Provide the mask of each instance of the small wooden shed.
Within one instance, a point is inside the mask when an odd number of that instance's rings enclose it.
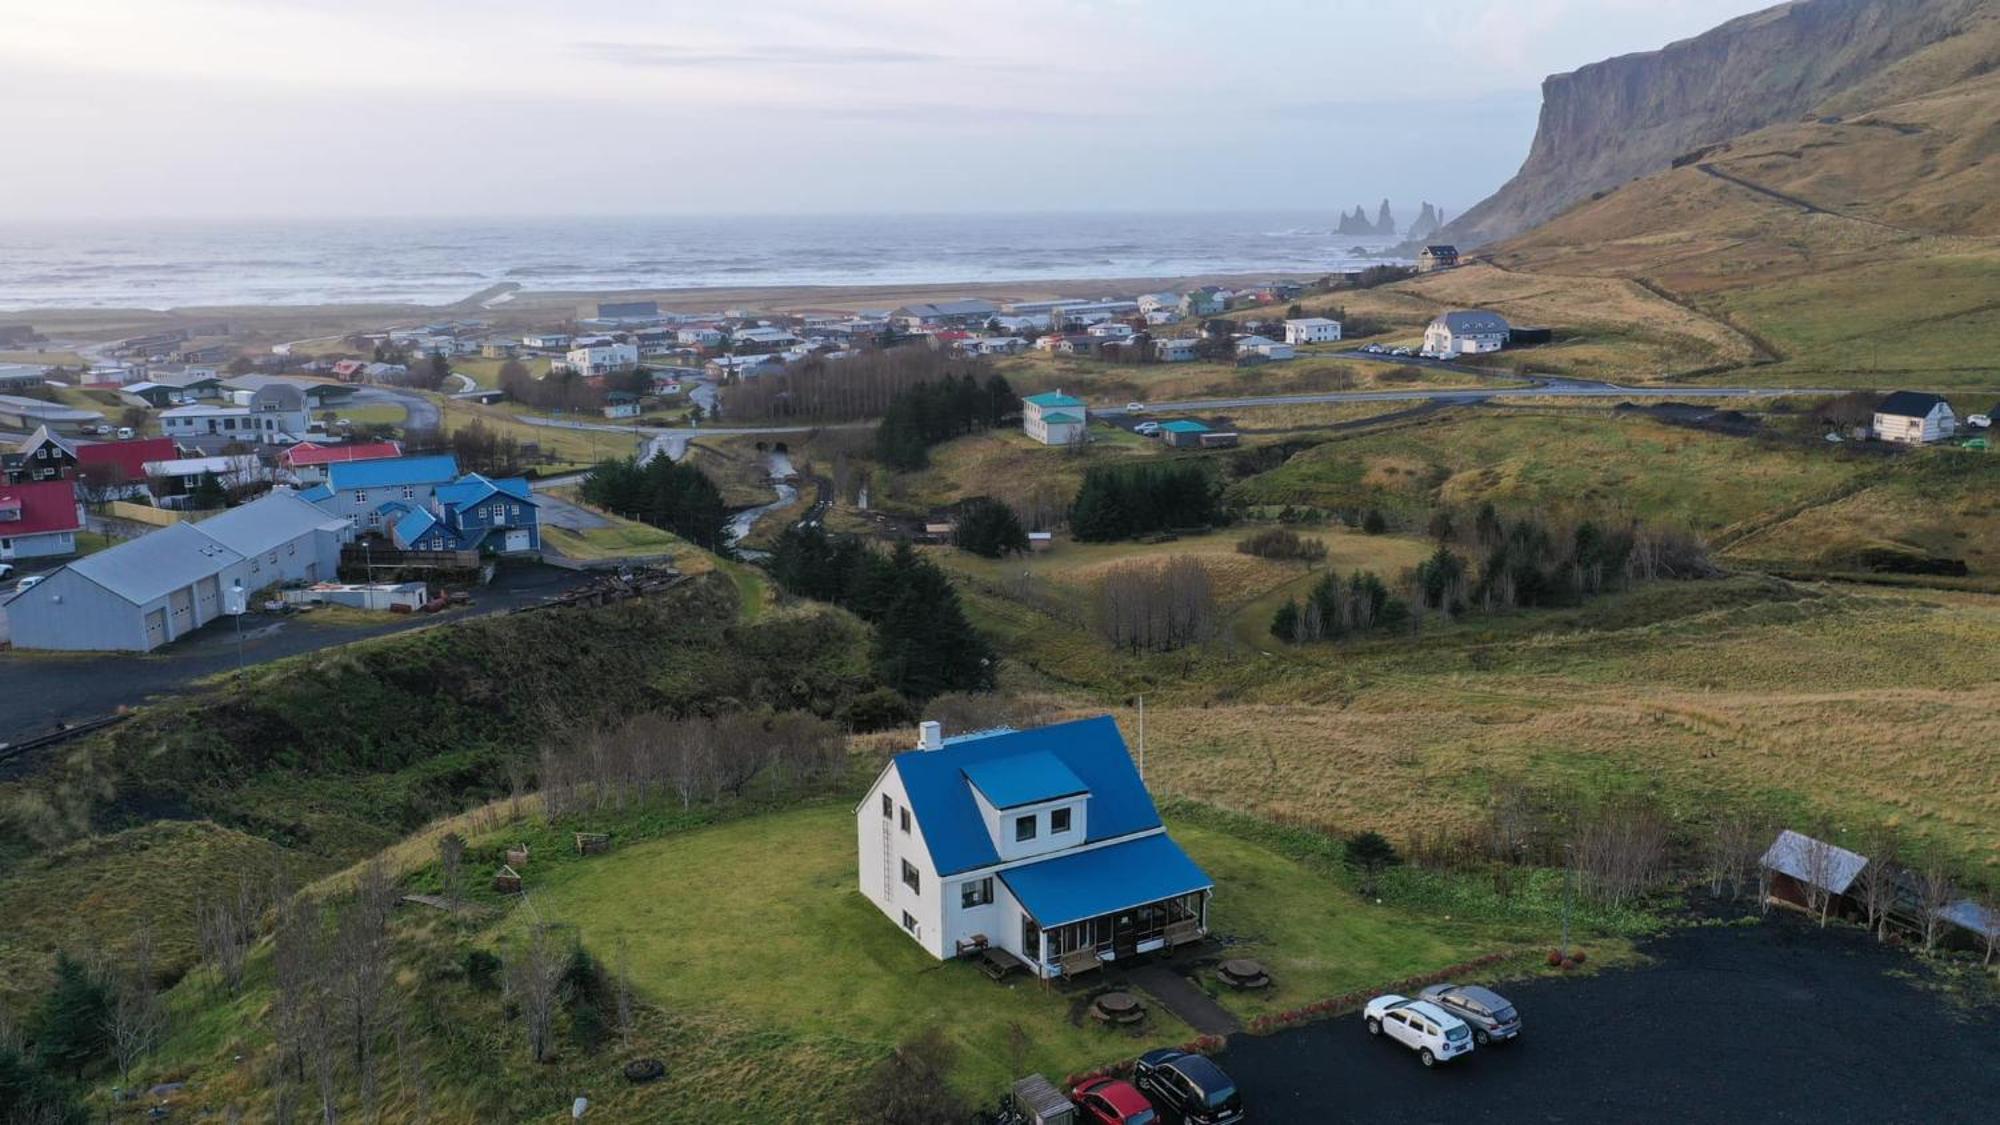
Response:
[[[1073,1125],[1078,1120],[1076,1107],[1054,1084],[1041,1074],[1033,1074],[1015,1082],[1011,1087],[1016,1107],[1034,1125]]]

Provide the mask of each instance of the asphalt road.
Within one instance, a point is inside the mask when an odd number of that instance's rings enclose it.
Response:
[[[235,623],[225,617],[152,654],[79,654],[0,651],[0,742],[16,742],[52,731],[57,725],[97,717],[237,667]],[[312,614],[289,616],[250,614],[243,621],[243,660],[252,665],[360,639],[537,604],[549,596],[589,579],[587,575],[537,564],[504,565],[492,584],[473,592],[473,605],[434,615],[381,615],[356,625],[349,616],[338,625]]]
[[[1548,376],[1520,376],[1419,357],[1398,357],[1354,351],[1335,353],[1339,358],[1439,370],[1505,381],[1508,385],[1446,389],[1416,387],[1389,391],[1342,392],[1145,402],[1145,414],[1251,409],[1277,406],[1350,403],[1431,401],[1449,405],[1484,402],[1496,398],[1671,399],[1723,397],[1771,398],[1800,394],[1829,394],[1841,392],[1803,388],[1712,387],[1634,387],[1590,380]],[[1092,408],[1092,414],[1113,420],[1132,413],[1121,407]]]
[[[441,411],[435,401],[415,391],[379,384],[371,384],[360,389],[347,401],[351,403],[401,406],[406,412],[404,430],[440,430],[442,423]]]
[[[1931,986],[1919,961],[1850,929],[1819,930],[1801,918],[1775,915],[1756,925],[1687,927],[1649,944],[1653,965],[1564,980],[1546,979],[1498,988],[1523,1012],[1525,1036],[1513,1046],[1483,1050],[1427,1072],[1408,1048],[1367,1035],[1359,1014],[1268,1037],[1239,1036],[1218,1062],[1239,1082],[1251,1120],[1263,1125],[1290,1123],[1627,1122],[1726,1123],[1755,1122],[1936,1122],[1990,1120],[2000,1100],[2000,1067],[1992,1053],[2000,1038],[2000,1008],[1961,1009]]]

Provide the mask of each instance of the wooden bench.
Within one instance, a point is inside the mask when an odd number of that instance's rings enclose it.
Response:
[[[1102,962],[1093,946],[1063,954],[1058,960],[1057,964],[1062,976],[1066,978],[1074,978],[1084,973],[1102,969]]]
[[[1169,923],[1164,934],[1165,942],[1170,949],[1202,940],[1203,936],[1199,921],[1195,919],[1186,919]]]

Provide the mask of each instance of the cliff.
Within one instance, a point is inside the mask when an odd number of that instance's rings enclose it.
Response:
[[[1978,17],[1992,15],[1993,0],[1799,0],[1741,18],[1664,49],[1612,59],[1545,80],[1538,132],[1520,172],[1499,191],[1449,224],[1439,237],[1467,247],[1510,238],[1603,191],[1672,166],[1676,158],[1775,123],[1798,118],[1839,99],[1843,113],[1874,108],[1880,98],[1913,92],[1907,87],[1933,76],[1939,84],[1963,79],[1966,74],[1915,75],[1902,82],[1892,80],[1898,68],[1925,50],[1962,33]]]

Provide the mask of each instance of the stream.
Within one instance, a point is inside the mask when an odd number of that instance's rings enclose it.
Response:
[[[787,452],[770,451],[762,454],[767,474],[767,479],[776,494],[776,499],[770,503],[741,511],[734,516],[730,522],[729,537],[732,544],[739,542],[746,537],[761,519],[796,502],[799,495],[798,487],[789,480],[795,471],[792,461]],[[738,553],[746,558],[764,557],[765,553],[757,551],[742,551]]]

